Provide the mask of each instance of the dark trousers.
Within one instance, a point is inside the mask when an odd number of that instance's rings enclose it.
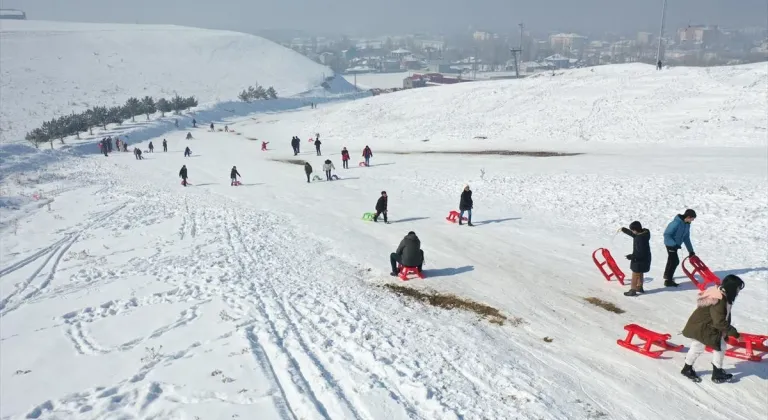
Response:
[[[322,156],[321,155],[320,147],[316,147],[316,151],[318,156]]]
[[[348,169],[348,160],[344,160],[342,161],[343,165],[343,168]]]
[[[665,269],[663,277],[666,280],[673,280],[675,272],[680,262],[677,252],[677,248],[667,246],[667,260]]]
[[[311,175],[310,173],[306,173],[307,181],[309,184],[310,182],[310,175]]]
[[[402,261],[401,256],[395,253],[391,253],[390,256],[390,261],[393,274],[398,272],[397,268],[397,264],[402,264]],[[420,273],[422,269],[424,258],[424,254],[423,250],[420,250],[421,257],[421,261],[417,266]]]
[[[152,153],[153,153],[154,149],[155,148],[149,148],[149,152]]]
[[[383,215],[384,221],[386,224],[387,220],[387,214],[386,210],[382,212],[377,210],[374,216],[374,221],[378,221],[377,220],[380,215]]]
[[[163,145],[163,148],[164,152],[167,152],[167,145]]]
[[[187,186],[187,178],[182,178],[182,184],[183,186]]]
[[[298,148],[297,146],[293,146],[293,148],[294,156],[295,156],[299,153]]]
[[[331,177],[331,170],[329,170],[325,171],[326,176],[327,180],[327,181],[331,181],[332,180]]]

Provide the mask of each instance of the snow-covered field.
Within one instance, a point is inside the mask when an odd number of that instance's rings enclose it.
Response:
[[[691,206],[700,214],[692,229],[697,254],[718,274],[737,273],[748,284],[733,307],[733,324],[742,332],[768,334],[768,171],[765,66],[655,71],[649,66],[632,65],[566,72],[558,76],[423,89],[284,113],[257,114],[228,121],[238,134],[193,130],[194,140],[183,141],[184,130],[153,139],[156,149],[137,162],[130,153],[84,156],[59,152],[64,158],[24,172],[2,170],[0,299],[0,418],[113,419],[539,419],[762,418],[768,409],[768,364],[727,358],[725,368],[736,376],[732,384],[693,383],[679,375],[685,355],[673,352],[656,361],[616,346],[626,324],[635,323],[672,335],[672,343],[689,344],[679,333],[695,306],[696,291],[679,270],[680,289],[666,289],[660,284],[665,255],[660,233],[675,214]],[[455,294],[499,308],[508,320],[500,326],[458,310],[448,311],[403,299],[380,285],[400,282],[388,276],[388,255],[410,229],[420,236],[426,256],[426,277],[403,285]],[[605,245],[618,257],[631,252],[631,240],[614,232],[637,218],[652,231],[654,260],[643,297],[624,298],[625,287],[604,281],[590,260],[591,251]],[[293,158],[288,141],[293,134],[303,138],[301,159],[307,159],[319,174],[326,155],[335,163],[340,181],[306,183],[301,166],[275,160]],[[585,154],[565,157],[399,154],[390,153],[464,149],[549,150]],[[468,181],[475,193],[474,228],[451,225],[443,219],[458,203],[461,186]],[[389,193],[390,226],[361,221],[383,189]],[[594,295],[627,311],[618,315],[583,302]],[[374,150],[371,168],[358,167],[355,158],[366,143]],[[354,158],[350,169],[342,170],[338,151],[346,145]],[[306,139],[319,131],[325,156],[317,156]],[[176,173],[186,163],[193,186],[181,188]],[[244,177],[240,188],[226,184],[233,164]],[[706,377],[712,371],[706,354],[695,366]],[[158,152],[162,137],[169,138],[169,153]],[[260,152],[260,140],[270,140],[269,151]],[[188,144],[194,156],[181,156]]]
[[[241,33],[164,25],[133,25],[1,20],[0,28],[0,143],[23,140],[24,134],[49,119],[98,105],[121,105],[130,97],[171,97],[176,95],[197,97],[201,105],[208,102],[236,101],[238,93],[250,85],[274,86],[281,98],[318,86],[332,71],[293,51],[256,36]]]

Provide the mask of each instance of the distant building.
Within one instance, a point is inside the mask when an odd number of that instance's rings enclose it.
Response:
[[[474,40],[479,41],[486,41],[497,38],[499,37],[493,33],[484,31],[474,31],[473,36]]]
[[[637,40],[638,44],[643,45],[650,45],[653,41],[654,36],[652,33],[646,32],[639,32],[637,35]]]
[[[26,20],[26,15],[24,11],[13,9],[0,9],[0,19],[19,20]]]
[[[720,33],[719,27],[713,26],[693,25],[695,26],[688,25],[687,27],[678,29],[678,37],[680,42],[684,44],[698,44],[706,47],[707,46],[717,43]]]
[[[568,34],[560,33],[562,34],[550,35],[550,47],[557,52],[566,52],[576,50],[582,50],[587,44],[587,37],[571,33],[572,34]]]

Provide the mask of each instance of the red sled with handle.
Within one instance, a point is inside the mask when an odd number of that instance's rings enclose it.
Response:
[[[624,278],[625,280],[625,275],[618,266],[608,249],[604,248],[599,248],[592,253],[593,261],[604,277],[607,281],[611,281],[611,277],[615,277],[621,285],[625,285]]]
[[[694,255],[695,256],[690,256],[684,259],[681,265],[683,271],[693,284],[703,292],[710,283],[718,286],[721,284],[721,280],[703,263],[699,257]],[[696,275],[700,276],[701,280],[697,280]]]
[[[725,355],[731,357],[749,361],[758,362],[762,361],[763,356],[768,352],[768,345],[765,344],[768,340],[768,336],[764,335],[749,334],[745,333],[741,333],[738,339],[734,337],[729,337],[725,345],[730,345],[734,348],[725,350]],[[709,352],[714,351],[709,346],[705,348]],[[759,352],[761,354],[755,354],[755,351]],[[739,351],[740,349],[744,349],[744,351]]]

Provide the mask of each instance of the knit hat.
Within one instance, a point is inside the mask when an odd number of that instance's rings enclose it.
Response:
[[[696,212],[692,209],[686,209],[683,215],[684,218],[688,218],[690,217],[695,218],[697,217]]]
[[[720,288],[724,293],[728,302],[732,304],[739,293],[739,291],[743,289],[745,285],[742,279],[735,275],[727,275],[723,280]]]
[[[629,228],[630,230],[639,232],[643,230],[641,223],[638,221],[633,221],[629,226]]]

